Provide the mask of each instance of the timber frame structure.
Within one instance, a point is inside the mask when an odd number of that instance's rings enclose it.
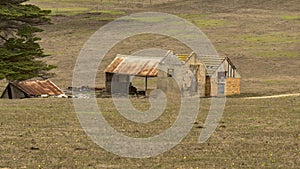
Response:
[[[197,56],[193,51],[190,55],[176,54],[169,50],[164,57],[149,57],[141,56],[119,55],[112,62],[105,70],[105,78],[106,92],[111,92],[113,87],[116,92],[128,92],[128,88],[130,87],[130,77],[133,76],[145,77],[145,94],[148,89],[147,86],[147,78],[157,77],[157,89],[161,89],[169,95],[174,95],[178,90],[178,86],[183,90],[188,90],[192,96],[196,91],[200,97],[212,97],[219,96],[240,95],[240,87],[241,77],[237,71],[237,69],[228,57],[210,56]],[[183,77],[182,82],[176,84],[172,76],[176,74]],[[183,65],[189,68],[190,71],[179,68]],[[193,86],[192,80],[196,80],[198,85],[199,86]],[[116,82],[112,87],[113,80]],[[192,71],[192,75],[188,73]]]

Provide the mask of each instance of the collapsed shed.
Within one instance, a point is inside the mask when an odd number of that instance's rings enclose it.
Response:
[[[140,56],[122,55],[118,54],[117,56],[112,62],[105,70],[105,83],[106,91],[109,92],[113,91],[119,93],[125,93],[129,90],[131,79],[129,79],[133,76],[144,77],[145,79],[145,91],[147,91],[147,82],[148,78],[155,77],[157,76],[158,70],[157,72],[157,67],[162,58],[160,57],[148,57]]]
[[[64,92],[52,82],[49,80],[45,80],[41,81],[37,80],[33,80],[34,81],[9,82],[2,94],[0,98],[13,99],[32,98],[42,97],[57,96],[64,94]]]

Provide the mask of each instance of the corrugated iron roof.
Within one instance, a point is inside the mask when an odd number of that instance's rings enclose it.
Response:
[[[205,56],[204,54],[204,56],[200,56],[200,58],[202,62],[205,66],[206,68],[206,75],[208,76],[212,76],[224,61],[225,61],[226,57],[222,57],[210,55]]]
[[[152,57],[138,56],[124,55],[120,55],[118,54],[116,58],[113,61],[105,70],[105,72],[110,73],[122,74],[139,76],[146,77],[144,76],[153,77],[157,76],[158,71],[157,69],[158,65],[163,58],[161,57]]]
[[[179,54],[175,55],[172,51],[167,52],[167,53],[165,57],[152,57],[138,56],[124,55],[120,55],[118,54],[117,56],[113,61],[105,70],[105,72],[112,73],[123,74],[139,76],[146,76],[153,77],[157,76],[158,70],[157,72],[157,67],[160,62],[169,55],[173,55],[177,57],[181,62],[185,61],[191,57],[192,57],[194,53],[189,54]],[[220,57],[216,55],[200,55],[202,56],[197,56],[195,57],[200,57],[201,62],[205,65],[206,69],[206,75],[208,76],[212,76],[226,59],[230,65],[235,69],[235,67],[232,63],[228,57]]]
[[[62,90],[55,85],[54,83],[49,80],[39,81],[40,80],[36,80],[32,81],[24,81],[16,83],[11,83],[15,86],[27,94],[30,95],[34,96],[47,95],[51,96],[56,95],[64,94]]]

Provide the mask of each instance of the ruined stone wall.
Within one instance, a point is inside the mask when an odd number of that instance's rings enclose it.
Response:
[[[227,96],[232,95],[239,95],[240,93],[240,83],[241,79],[239,78],[226,78],[226,83],[225,92]]]

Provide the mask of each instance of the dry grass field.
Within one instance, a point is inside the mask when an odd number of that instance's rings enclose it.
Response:
[[[197,141],[210,106],[210,98],[201,99],[200,108],[197,120],[188,136],[178,145],[169,151],[157,156],[145,159],[133,159],[120,157],[106,151],[95,144],[86,134],[81,127],[74,109],[72,99],[40,99],[0,100],[0,168],[43,168],[47,169],[58,168],[142,168],[174,168],[185,169],[208,168],[300,168],[300,96],[267,99],[249,100],[242,97],[279,94],[300,93],[300,17],[299,4],[298,0],[283,1],[285,0],[256,1],[236,0],[229,1],[223,0],[133,0],[129,1],[105,0],[33,0],[29,1],[45,9],[52,9],[52,24],[41,26],[45,31],[38,35],[42,37],[41,44],[47,53],[52,54],[46,61],[59,67],[53,71],[56,75],[51,80],[63,89],[72,85],[73,68],[80,50],[92,34],[102,26],[118,17],[137,12],[148,11],[164,12],[180,16],[192,22],[200,28],[214,44],[220,55],[229,56],[242,76],[242,96],[227,98],[226,106],[221,122],[212,136],[207,142],[200,145]],[[155,121],[145,125],[134,123],[125,119],[116,111],[111,99],[97,99],[98,103],[103,109],[102,113],[110,124],[118,131],[132,137],[146,137],[155,135],[168,128],[175,120],[178,114],[178,104],[171,102],[162,116]],[[157,47],[182,53],[191,51],[178,42],[159,35],[140,35],[124,40],[111,49],[100,66],[96,87],[103,87],[103,70],[110,62],[117,53],[129,54],[141,49],[152,47]],[[146,110],[149,106],[148,99],[131,99],[137,109]],[[6,81],[0,81],[0,92],[5,87]]]
[[[300,125],[300,97],[295,97],[266,100],[250,100],[234,98],[228,99],[226,108],[218,128],[207,142],[200,145],[197,141],[199,135],[209,108],[209,99],[201,99],[201,110],[198,116],[197,122],[188,135],[181,143],[169,151],[161,155],[145,159],[133,159],[120,157],[104,150],[91,141],[81,127],[73,108],[72,101],[64,99],[39,99],[7,100],[1,101],[0,138],[0,167],[19,168],[142,168],[212,168],[298,168],[300,164],[300,135],[299,131]],[[120,132],[132,137],[147,137],[167,128],[177,116],[176,106],[167,107],[167,113],[155,121],[144,126],[126,120],[116,112],[110,99],[98,99],[99,105],[104,108],[103,114],[113,127]],[[146,99],[133,100],[134,104],[138,103],[140,109],[148,105]]]

